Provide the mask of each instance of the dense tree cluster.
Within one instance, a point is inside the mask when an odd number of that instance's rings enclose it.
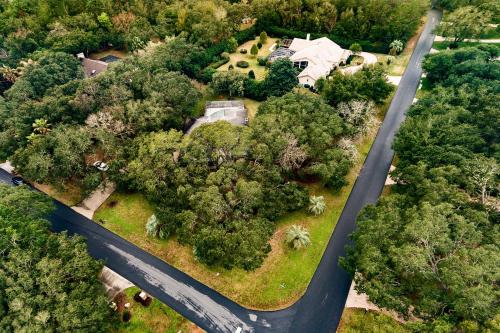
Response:
[[[234,126],[224,121],[201,126],[183,140],[181,132],[175,131],[151,133],[136,140],[137,155],[129,164],[127,168],[135,188],[146,192],[157,205],[156,215],[160,221],[157,227],[165,234],[176,232],[180,241],[194,246],[195,254],[201,261],[211,265],[218,264],[230,268],[236,266],[251,270],[258,267],[269,250],[268,240],[273,230],[272,221],[286,212],[302,207],[308,198],[304,189],[286,180],[268,155],[268,147],[254,139],[250,128]]]
[[[337,71],[332,74],[328,79],[321,79],[316,83],[316,87],[328,103],[335,106],[343,102],[348,102],[354,100],[360,100],[373,101],[379,104],[386,99],[392,91],[393,87],[388,81],[385,73],[382,67],[375,66],[366,67],[352,75],[345,75]]]
[[[282,170],[290,174],[295,174],[301,178],[313,177],[319,179],[326,185],[335,190],[340,189],[345,183],[345,177],[351,165],[345,151],[336,144],[340,138],[346,135],[347,125],[335,109],[326,104],[321,98],[315,96],[296,94],[288,94],[280,98],[270,98],[259,107],[258,115],[252,125],[255,132],[262,142],[266,144],[273,159],[278,162]]]
[[[500,114],[497,103],[500,86],[500,64],[492,60],[498,53],[497,47],[482,47],[443,52],[428,57],[424,64],[432,90],[411,109],[395,140],[394,149],[398,157],[397,167],[393,174],[397,184],[390,195],[374,206],[367,207],[358,218],[358,230],[352,235],[355,245],[349,249],[344,265],[354,276],[358,289],[368,294],[371,300],[381,306],[393,309],[404,315],[414,315],[425,320],[423,324],[416,324],[421,331],[444,332],[482,331],[493,332],[499,329],[498,279],[500,263],[500,237],[498,221],[499,140]]]
[[[215,94],[225,95],[231,97],[238,96],[242,96],[261,101],[271,96],[281,96],[289,92],[299,84],[297,76],[298,72],[289,59],[281,59],[272,63],[267,74],[265,79],[261,81],[255,80],[255,73],[252,78],[250,74],[247,76],[235,70],[231,70],[224,72],[218,72],[213,75],[210,85]]]
[[[123,144],[141,133],[172,128],[182,130],[189,119],[195,116],[195,107],[201,95],[188,78],[178,72],[170,71],[179,69],[181,60],[170,56],[172,50],[165,46],[161,46],[142,57],[132,57],[122,61],[98,76],[83,80],[79,62],[74,57],[61,53],[47,53],[28,67],[0,101],[0,148],[2,158],[11,157],[17,169],[31,179],[39,181],[58,183],[70,180],[81,180],[90,190],[99,184],[100,178],[91,165],[92,156],[105,160],[115,158]],[[179,46],[185,43],[181,40],[168,43]],[[162,57],[171,61],[161,62]]]
[[[268,240],[274,229],[274,221],[285,213],[305,206],[308,202],[307,192],[295,180],[315,178],[335,190],[342,187],[352,162],[344,146],[339,144],[344,137],[352,135],[351,126],[339,111],[329,106],[318,96],[289,93],[281,97],[271,98],[262,104],[254,121],[250,127],[238,127],[222,121],[203,125],[184,138],[180,131],[156,132],[141,136],[136,139],[130,161],[126,167],[129,186],[146,193],[156,205],[155,222],[151,224],[149,233],[166,235],[175,233],[181,242],[193,245],[197,257],[206,264],[253,269],[259,266],[269,250]]]
[[[0,47],[7,52],[12,65],[21,58],[38,49],[49,49],[73,53],[94,51],[109,45],[120,47],[125,46],[132,50],[143,46],[152,38],[162,38],[183,33],[193,43],[209,46],[225,39],[238,30],[242,18],[250,11],[249,6],[243,3],[232,3],[221,0],[212,0],[200,2],[195,0],[161,1],[138,0],[134,1],[91,0],[84,1],[70,0],[55,1],[51,0],[17,0],[13,1],[1,0],[0,5]]]
[[[435,5],[449,11],[453,11],[461,7],[470,6],[477,7],[482,10],[487,10],[495,13],[497,18],[500,10],[498,3],[494,0],[436,0]]]
[[[107,332],[113,317],[102,285],[98,278],[102,264],[89,257],[83,239],[76,237],[69,237],[65,234],[53,234],[49,232],[48,222],[44,219],[53,209],[50,199],[26,188],[11,188],[0,184],[0,332]]]
[[[242,19],[264,3],[215,0],[202,1],[182,0],[164,2],[144,1],[59,1],[0,1],[0,32],[0,51],[8,54],[0,59],[13,67],[2,67],[1,75],[8,79],[10,87],[0,98],[0,160],[10,159],[18,172],[30,180],[64,187],[68,183],[76,185],[87,194],[105,180],[111,179],[122,189],[137,190],[147,194],[155,206],[155,213],[148,223],[147,233],[152,236],[165,238],[174,233],[181,242],[193,246],[197,258],[206,264],[253,269],[260,265],[270,248],[268,241],[274,229],[274,221],[286,213],[307,206],[307,193],[300,181],[318,181],[335,191],[346,185],[345,177],[358,155],[352,140],[368,130],[374,122],[373,102],[380,102],[389,94],[390,88],[380,68],[368,68],[353,76],[334,76],[332,80],[322,82],[322,95],[290,93],[298,84],[297,71],[288,59],[274,61],[263,81],[234,71],[215,73],[214,66],[239,44],[258,35],[256,26],[239,32]],[[202,94],[193,78],[210,84],[210,92],[231,97],[242,96],[264,101],[251,127],[237,127],[224,122],[201,126],[188,135],[183,134],[194,118],[200,115]],[[84,78],[80,62],[73,54],[80,51],[89,52],[108,45],[142,50],[109,66],[107,70],[91,78]],[[103,173],[93,166],[94,161],[105,161],[110,167]],[[151,37],[161,37],[162,43],[146,46]],[[267,34],[261,33],[256,48],[266,40]]]
[[[382,0],[370,1],[356,0],[352,1],[336,0],[309,0],[305,1],[297,0],[288,1],[282,0],[254,0],[252,2],[259,26],[271,33],[294,37],[297,31],[318,33],[330,35],[331,39],[341,43],[347,49],[355,40],[362,40],[383,44],[387,50],[390,42],[396,39],[407,41],[414,33],[417,28],[425,8],[425,2],[419,0],[403,1],[392,1]]]

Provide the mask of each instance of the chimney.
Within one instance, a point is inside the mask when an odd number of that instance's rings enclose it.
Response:
[[[307,33],[306,40],[308,40],[309,42],[310,38],[310,33]]]

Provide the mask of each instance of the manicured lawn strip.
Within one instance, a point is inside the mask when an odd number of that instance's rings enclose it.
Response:
[[[34,183],[33,186],[39,190],[47,194],[51,197],[59,201],[68,206],[75,206],[83,200],[81,190],[76,184],[68,183],[59,188],[55,186],[47,184],[42,184]]]
[[[135,287],[131,287],[123,292],[127,295],[127,300],[131,305],[130,311],[132,315],[131,319],[128,323],[121,322],[116,329],[115,333],[185,333],[204,332],[202,330],[172,309],[156,299],[155,298],[149,307],[145,307],[133,300],[134,293],[141,290]]]
[[[259,105],[260,107],[261,102],[247,98],[242,98],[242,100],[243,100],[248,113],[248,117],[250,122],[254,119],[257,112]]]
[[[363,309],[345,308],[337,332],[338,333],[368,333],[366,332],[375,333],[410,333],[410,330],[408,329],[402,324],[385,314],[372,311],[367,311]]]
[[[169,240],[160,240],[147,237],[145,233],[145,225],[148,218],[154,211],[141,194],[132,194],[114,193],[95,214],[94,220],[103,219],[105,227],[176,267],[239,303],[248,307],[262,309],[273,309],[282,308],[294,302],[303,294],[317,267],[333,230],[341,213],[365,157],[369,150],[375,133],[358,144],[361,157],[360,162],[348,175],[349,184],[336,195],[316,184],[305,184],[312,194],[324,196],[328,206],[326,212],[317,218],[304,211],[295,212],[278,221],[276,231],[271,240],[272,250],[262,266],[255,271],[249,272],[240,269],[226,270],[222,268],[209,268],[194,259],[191,247],[180,245],[173,237]],[[313,243],[308,248],[298,251],[291,250],[284,242],[284,235],[291,224],[300,224],[308,228]]]
[[[480,38],[483,39],[496,39],[500,38],[500,29],[497,27],[491,27],[487,29],[487,31],[483,34],[482,34]]]
[[[269,37],[266,42],[259,51],[258,56],[253,56],[250,54],[250,50],[253,44],[257,44],[258,38],[254,40],[249,41],[239,46],[235,53],[230,54],[230,61],[217,69],[219,71],[228,71],[229,65],[233,65],[234,69],[246,74],[251,70],[253,70],[256,76],[256,80],[262,80],[265,78],[267,70],[265,66],[260,66],[257,61],[257,57],[264,57],[268,56],[272,52],[268,50],[276,41],[278,39]],[[243,60],[248,62],[250,66],[247,68],[240,68],[236,67],[236,63]],[[247,54],[241,54],[240,51],[242,49],[247,49]]]
[[[469,47],[473,47],[481,45],[494,45],[499,46],[500,44],[491,43],[471,42],[459,42],[457,43],[458,47],[457,48]],[[439,50],[446,50],[449,46],[452,43],[448,41],[435,41],[433,44],[432,48]]]
[[[401,54],[397,56],[393,57],[386,54],[375,54],[377,57],[379,62],[383,64],[389,76],[401,76],[403,75],[409,61],[413,52],[415,46],[425,25],[427,17],[423,16],[421,22],[421,24],[417,32],[407,43],[405,48]],[[392,61],[388,66],[387,59],[391,57]]]

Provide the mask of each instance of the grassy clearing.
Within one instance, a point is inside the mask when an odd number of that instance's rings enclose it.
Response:
[[[376,53],[379,63],[383,64],[388,76],[401,76],[403,75],[414,49],[423,30],[426,22],[427,16],[422,17],[420,26],[416,33],[407,43],[405,48],[401,54],[397,56],[393,57],[389,55]],[[391,63],[387,65],[387,61],[389,58],[392,59]]]
[[[257,80],[262,80],[265,78],[267,70],[265,66],[260,66],[257,61],[257,57],[266,57],[271,53],[270,48],[277,40],[276,38],[271,38],[269,37],[266,43],[262,47],[259,51],[258,56],[253,56],[250,54],[250,50],[253,44],[257,44],[258,38],[254,40],[249,41],[239,46],[235,53],[230,54],[230,61],[226,64],[222,66],[217,69],[219,71],[227,71],[229,66],[233,64],[234,69],[246,74],[251,70],[253,70],[255,74]],[[248,62],[250,66],[247,68],[240,68],[236,67],[236,63],[243,60]],[[241,54],[240,51],[242,49],[247,49],[247,54]]]
[[[457,48],[472,47],[478,46],[481,45],[494,45],[498,47],[500,44],[491,43],[473,42],[458,42],[457,44]],[[444,50],[448,49],[448,48],[451,43],[452,42],[446,41],[435,41],[433,44],[432,48],[436,49],[437,50]]]
[[[34,183],[33,186],[39,190],[45,193],[66,205],[71,207],[76,205],[83,200],[81,191],[80,187],[72,183],[68,183],[63,185],[59,188],[52,185],[46,184],[42,184]]]
[[[367,311],[363,309],[346,308],[343,313],[337,333],[364,333],[368,332],[373,333],[410,333],[410,330],[408,329],[402,324],[385,314],[372,311]]]
[[[498,27],[490,27],[479,37],[482,39],[496,39],[500,38],[500,27],[496,26]]]
[[[242,100],[243,100],[248,113],[248,117],[250,122],[254,119],[257,112],[259,105],[260,107],[261,102],[247,98],[242,98]]]
[[[191,247],[180,245],[175,239],[161,240],[150,238],[145,235],[145,225],[153,210],[143,196],[139,194],[114,193],[95,214],[94,220],[104,219],[104,226],[123,237],[232,299],[248,307],[260,309],[274,309],[286,307],[296,301],[304,292],[318,265],[333,230],[341,213],[362,164],[368,152],[374,137],[374,133],[357,144],[361,155],[359,164],[348,175],[349,185],[343,188],[338,194],[334,194],[317,184],[306,184],[311,194],[324,196],[328,207],[324,214],[318,217],[312,216],[304,210],[290,214],[278,221],[276,231],[271,240],[272,250],[262,266],[255,271],[249,272],[240,269],[226,270],[222,268],[209,268],[194,259]],[[300,224],[309,229],[312,245],[301,251],[291,250],[284,242],[285,231],[293,224]]]
[[[200,333],[204,331],[161,302],[155,299],[153,301],[149,307],[145,307],[133,300],[133,296],[139,289],[135,287],[132,287],[124,291],[126,298],[125,302],[129,302],[131,305],[130,311],[132,316],[130,321],[126,323],[122,322],[118,326],[114,331],[116,333]]]

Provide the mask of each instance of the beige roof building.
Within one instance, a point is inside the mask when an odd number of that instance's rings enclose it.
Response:
[[[313,86],[319,78],[328,76],[332,70],[342,63],[345,62],[351,53],[349,50],[342,49],[338,44],[325,37],[313,40],[307,39],[294,38],[288,49],[294,52],[289,59],[293,62],[295,66],[303,70],[298,76],[300,83],[304,85],[307,84]]]

